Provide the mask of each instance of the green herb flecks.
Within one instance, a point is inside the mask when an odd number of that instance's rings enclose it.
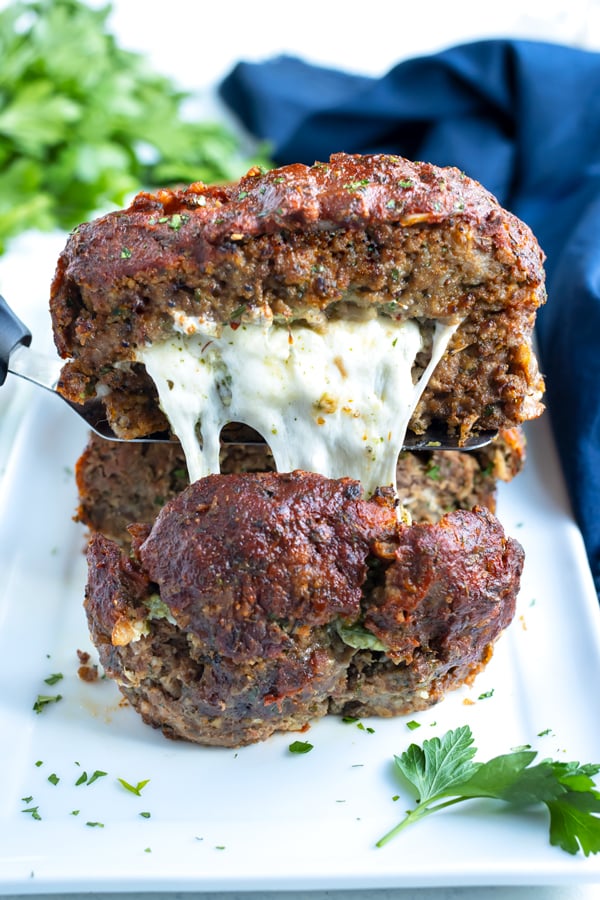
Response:
[[[313,749],[314,745],[309,742],[305,741],[300,741],[296,740],[290,744],[288,748],[290,753],[299,754],[305,754],[309,752]]]
[[[435,481],[439,481],[441,476],[440,467],[438,464],[431,463],[427,466],[426,473],[427,477]]]
[[[162,601],[158,593],[154,593],[147,598],[144,603],[148,611],[147,620],[160,619],[165,619],[172,624],[176,624],[176,622],[172,615],[170,608]]]
[[[484,692],[483,692],[478,696],[478,700],[482,700],[491,698],[494,694],[494,690],[493,688],[489,690]]]
[[[54,673],[43,680],[47,685],[52,686],[60,682],[63,678],[63,673]]]
[[[230,316],[230,320],[233,321],[239,320],[244,313],[247,309],[247,303],[243,303],[232,312]]]
[[[39,812],[39,805],[34,807],[28,807],[20,811],[24,813],[30,814],[33,819],[37,821],[41,821],[41,816]]]
[[[374,734],[375,733],[375,729],[369,726],[365,726],[360,720],[357,724],[357,728],[360,730],[370,734]]]
[[[361,625],[357,624],[353,625],[345,625],[339,621],[334,624],[339,636],[344,643],[349,646],[358,649],[385,652],[387,648],[376,636]]]
[[[104,771],[99,770],[95,770],[94,772],[86,782],[88,786],[92,784],[96,781],[103,777],[106,777],[108,773]]]
[[[186,224],[189,220],[189,215],[185,214],[174,214],[169,217],[168,222],[169,228],[178,232],[182,226]]]
[[[148,784],[150,779],[147,779],[140,781],[135,785],[133,785],[121,778],[118,778],[119,783],[129,792],[139,797],[141,796],[141,792],[146,785]]]
[[[96,770],[88,777],[87,771],[83,771],[76,781],[75,786],[85,785],[89,786],[103,777],[106,777],[108,773],[104,771],[100,770]]]
[[[600,771],[599,764],[581,765],[577,762],[559,762],[548,759],[533,765],[537,752],[521,748],[483,763],[473,762],[476,752],[470,727],[464,726],[446,733],[443,737],[424,741],[422,747],[413,743],[401,756],[395,756],[395,764],[400,775],[416,793],[419,804],[407,812],[405,818],[376,843],[381,848],[408,826],[438,811],[470,799],[485,798],[504,801],[518,811],[536,804],[545,804],[550,815],[549,834],[550,843],[571,854],[581,851],[587,856],[600,852],[600,795],[592,778]]]
[[[347,183],[343,185],[344,189],[352,193],[356,192],[366,187],[369,183],[369,179],[363,179],[354,181]]]
[[[32,708],[39,715],[48,705],[56,703],[62,700],[62,695],[58,694],[54,695],[50,695],[38,694]]]

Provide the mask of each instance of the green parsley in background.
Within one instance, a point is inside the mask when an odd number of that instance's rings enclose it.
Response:
[[[242,153],[238,139],[221,123],[187,121],[182,111],[189,95],[179,90],[170,79],[151,70],[143,55],[121,49],[107,27],[110,5],[93,9],[80,0],[16,0],[0,11],[0,254],[5,250],[7,240],[25,230],[70,229],[99,211],[123,205],[129,196],[140,189],[201,181],[211,183],[236,179],[254,164],[270,165],[262,151],[252,160]]]

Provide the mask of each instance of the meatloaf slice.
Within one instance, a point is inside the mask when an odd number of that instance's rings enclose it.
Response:
[[[520,545],[505,536],[499,523],[486,509],[449,513],[437,525],[399,525],[392,499],[384,492],[364,501],[359,482],[297,472],[214,475],[194,483],[164,507],[154,525],[134,526],[131,554],[100,534],[93,536],[88,549],[89,575],[85,602],[91,633],[104,668],[145,721],[171,737],[204,744],[234,747],[264,739],[277,731],[295,730],[328,713],[359,709],[364,714],[393,715],[423,708],[440,699],[444,692],[472,679],[490,658],[494,642],[513,617],[523,557]]]
[[[171,500],[189,484],[184,455],[179,443],[112,442],[91,434],[87,446],[77,462],[75,472],[79,498],[76,520],[82,523],[92,532],[99,532],[122,546],[129,546],[131,537],[127,527],[132,523],[152,524],[165,503]],[[503,430],[496,439],[485,447],[475,451],[439,451],[403,452],[398,459],[397,480],[400,501],[415,522],[436,522],[447,511],[484,506],[495,513],[497,481],[509,481],[521,470],[525,457],[525,443],[521,429]],[[221,456],[221,473],[273,471],[273,461],[267,445],[250,446],[224,445]]]
[[[409,427],[418,434],[436,422],[466,437],[469,433],[517,425],[541,413],[542,382],[530,341],[537,309],[545,300],[543,254],[528,227],[500,206],[489,192],[459,171],[386,155],[339,155],[313,166],[291,165],[264,173],[254,168],[239,183],[210,187],[198,182],[183,190],[139,194],[130,207],[82,225],[72,234],[59,260],[51,292],[51,312],[57,349],[66,360],[59,389],[71,400],[80,403],[97,395],[104,402],[112,429],[125,438],[161,431],[166,424],[153,383],[140,360],[140,350],[192,327],[216,334],[222,326],[288,328],[299,322],[321,331],[334,321],[372,316],[417,322],[426,336],[436,323],[459,324],[412,416]],[[418,358],[414,372],[421,370],[426,360]]]

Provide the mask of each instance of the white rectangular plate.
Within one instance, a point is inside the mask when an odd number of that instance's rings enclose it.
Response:
[[[530,427],[527,471],[500,492],[499,514],[508,532],[523,542],[527,556],[516,618],[499,642],[493,660],[471,688],[462,688],[431,710],[412,717],[421,727],[411,732],[405,718],[364,722],[373,732],[333,718],[316,723],[305,736],[315,747],[306,755],[292,755],[287,748],[296,735],[284,735],[238,751],[172,743],[143,724],[110,682],[83,683],[77,676],[77,649],[92,651],[82,606],[85,573],[83,529],[70,519],[77,503],[72,468],[86,441],[86,430],[60,400],[32,392],[32,402],[4,467],[0,508],[0,893],[99,891],[340,889],[475,885],[575,883],[600,880],[600,858],[572,857],[548,844],[548,823],[543,810],[517,815],[498,805],[475,802],[430,818],[379,850],[374,842],[399,820],[413,800],[395,779],[392,757],[410,745],[469,723],[483,759],[529,742],[545,757],[592,762],[600,757],[600,722],[597,693],[600,683],[600,614],[579,531],[574,527],[546,419]],[[32,708],[38,694],[63,695],[37,715]],[[121,787],[118,777],[134,784],[149,778],[139,798]],[[89,777],[97,770],[108,773],[89,784],[75,785],[84,770]],[[43,679],[62,672],[61,682],[49,687]],[[40,819],[21,811],[37,806]]]

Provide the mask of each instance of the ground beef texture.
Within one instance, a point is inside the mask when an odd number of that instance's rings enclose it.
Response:
[[[123,546],[130,545],[131,537],[128,527],[131,523],[152,524],[165,504],[186,488],[189,482],[184,454],[178,442],[109,442],[92,433],[75,467],[78,496],[76,519],[87,527],[90,532],[100,532]],[[486,447],[471,452],[434,450],[400,453],[397,466],[397,482],[400,501],[414,522],[436,522],[448,511],[484,506],[495,513],[497,482],[510,482],[521,470],[525,461],[525,439],[521,429],[506,429]],[[222,473],[273,471],[275,466],[267,444],[249,445],[223,444],[220,463]]]

